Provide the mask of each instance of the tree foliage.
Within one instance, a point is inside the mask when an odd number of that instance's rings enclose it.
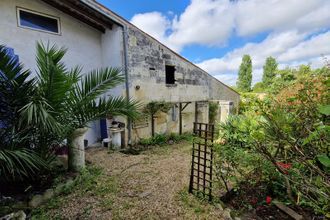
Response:
[[[251,91],[252,75],[252,63],[251,59],[249,55],[244,55],[242,59],[242,62],[239,68],[238,78],[237,82],[237,86],[238,90],[243,92],[247,92]]]
[[[263,67],[263,74],[262,81],[265,86],[267,86],[271,84],[276,75],[277,66],[278,66],[277,62],[276,62],[275,58],[274,58],[270,56],[270,57],[267,58],[264,66]]]

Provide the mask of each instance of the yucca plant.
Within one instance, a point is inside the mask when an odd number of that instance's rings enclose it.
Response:
[[[78,67],[68,69],[62,61],[66,52],[66,48],[58,48],[55,46],[46,46],[41,43],[37,43],[37,61],[38,71],[35,80],[35,84],[36,90],[35,95],[27,105],[22,110],[23,122],[30,124],[38,124],[44,120],[45,129],[40,130],[47,132],[41,137],[48,137],[49,125],[59,139],[64,138],[68,139],[69,149],[69,167],[73,170],[78,170],[85,165],[84,156],[83,137],[87,129],[87,125],[92,121],[107,117],[108,115],[115,116],[120,115],[135,119],[138,115],[137,107],[138,103],[132,100],[128,100],[124,97],[113,97],[104,95],[107,91],[123,83],[125,79],[120,70],[116,68],[106,68],[95,70],[85,74],[81,73],[82,68]],[[46,117],[40,117],[39,113],[40,111],[39,106],[47,110],[44,115]],[[47,144],[47,139],[43,141]]]

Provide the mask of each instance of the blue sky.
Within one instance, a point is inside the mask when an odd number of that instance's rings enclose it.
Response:
[[[305,0],[303,5],[300,0],[238,0],[234,1],[226,0],[129,0],[122,1],[113,0],[98,0],[103,4],[174,50],[198,65],[225,83],[234,85],[237,77],[237,71],[243,54],[250,54],[253,62],[253,82],[260,81],[262,74],[262,67],[266,58],[271,55],[278,60],[280,69],[289,66],[295,67],[300,64],[309,64],[315,68],[324,65],[324,57],[330,58],[330,0]]]

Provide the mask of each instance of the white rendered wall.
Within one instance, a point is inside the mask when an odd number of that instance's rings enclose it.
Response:
[[[32,70],[36,69],[35,55],[36,49],[36,42],[41,41],[45,43],[55,44],[60,47],[65,47],[69,50],[63,60],[68,67],[72,67],[78,65],[82,66],[84,71],[88,71],[93,69],[98,68],[102,65],[101,50],[101,35],[102,33],[66,14],[39,0],[0,0],[0,44],[4,44],[14,49],[16,54],[18,54],[21,62],[23,62],[24,66]],[[17,7],[23,8],[46,14],[60,18],[61,30],[61,35],[47,33],[18,27],[17,22],[17,17],[16,13]]]
[[[120,45],[118,34],[115,34],[110,30],[104,35],[97,30],[62,12],[39,0],[0,0],[0,43],[14,49],[20,60],[24,65],[25,68],[35,72],[36,68],[35,53],[36,55],[36,41],[43,41],[46,45],[49,41],[50,45],[56,44],[59,47],[66,47],[68,51],[63,60],[67,67],[71,68],[79,64],[83,69],[83,73],[104,66],[121,66]],[[16,16],[17,7],[35,11],[41,13],[60,18],[61,34],[54,34],[22,28],[17,26],[17,14]],[[100,125],[98,121],[89,124],[90,128],[86,135],[86,139],[88,139],[90,144],[95,143],[100,137]],[[106,45],[104,48],[102,44]],[[117,42],[112,42],[114,40]]]

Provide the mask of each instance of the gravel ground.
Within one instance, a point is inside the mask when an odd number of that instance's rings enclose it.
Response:
[[[91,164],[103,168],[103,173],[95,183],[95,191],[93,186],[87,193],[79,192],[79,187],[71,193],[61,198],[61,204],[47,210],[47,216],[52,216],[61,219],[222,219],[221,214],[221,210],[206,202],[197,199],[186,192],[189,182],[190,165],[191,159],[190,152],[191,146],[187,143],[178,144],[162,147],[156,147],[150,150],[145,151],[138,155],[130,155],[117,152],[109,153],[106,149],[100,148],[87,150],[86,160]],[[97,190],[97,185],[103,185],[102,191]]]

